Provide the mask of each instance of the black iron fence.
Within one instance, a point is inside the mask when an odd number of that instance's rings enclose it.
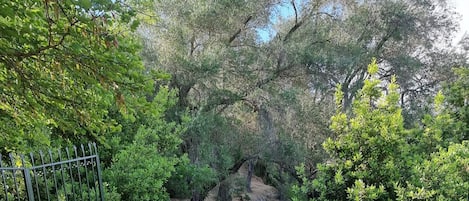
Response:
[[[0,172],[1,176],[0,185],[0,201],[15,201],[19,200],[24,201],[44,200],[53,201],[90,200],[104,201],[104,192],[101,174],[100,164],[96,144],[95,143],[85,146],[83,145],[69,149],[52,151],[33,153],[26,155],[11,153],[7,156],[0,155]]]

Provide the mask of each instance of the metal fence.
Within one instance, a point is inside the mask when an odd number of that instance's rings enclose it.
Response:
[[[104,192],[101,174],[100,164],[96,144],[92,143],[87,146],[82,145],[78,147],[66,148],[64,152],[60,150],[49,150],[46,152],[31,153],[26,155],[11,153],[7,156],[0,155],[0,170],[1,174],[0,189],[0,201],[14,201],[19,200],[23,201],[45,200],[52,201],[93,200],[104,201]]]

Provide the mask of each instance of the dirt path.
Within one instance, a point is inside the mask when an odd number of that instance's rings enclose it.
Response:
[[[250,198],[244,200],[259,201],[278,201],[278,190],[271,186],[264,184],[264,183],[261,178],[258,177],[253,175],[251,182],[251,186],[252,192],[250,193],[245,192],[244,191],[243,196],[247,196]],[[206,201],[217,201],[217,197],[219,186],[218,184],[217,186],[210,191],[209,190],[208,196],[203,200]],[[243,164],[243,165],[234,176],[233,174],[232,177],[236,177],[247,178],[247,168],[246,164]],[[233,197],[232,201],[243,201],[243,198],[239,197]]]

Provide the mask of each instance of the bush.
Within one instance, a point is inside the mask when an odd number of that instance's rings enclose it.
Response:
[[[443,108],[444,97],[440,92],[435,98],[434,114],[425,116],[422,127],[405,130],[399,102],[398,88],[393,77],[385,96],[380,87],[381,80],[371,78],[366,80],[353,105],[352,113],[348,115],[341,111],[342,92],[339,86],[336,95],[338,108],[336,115],[332,117],[331,129],[337,134],[337,139],[328,139],[323,145],[331,157],[327,164],[319,164],[316,178],[312,181],[304,177],[302,186],[294,186],[292,190],[295,194],[293,200],[304,200],[309,197],[318,200],[464,200],[468,198],[469,180],[469,142],[455,140],[453,136],[461,136],[459,132],[464,129],[453,130],[450,125],[458,125]],[[370,78],[377,72],[378,65],[374,61],[369,67]],[[304,172],[304,168],[299,167],[299,173]]]

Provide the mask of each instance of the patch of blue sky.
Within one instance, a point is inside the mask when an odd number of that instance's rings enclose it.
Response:
[[[284,1],[278,5],[274,8],[276,12],[272,12],[270,19],[271,22],[269,26],[263,28],[257,29],[258,38],[261,43],[269,42],[276,34],[276,32],[273,26],[281,18],[286,19],[284,18],[289,18],[294,16],[294,9],[290,1]],[[299,6],[302,0],[296,0],[296,5]]]
[[[262,28],[257,29],[257,32],[259,40],[262,43],[268,42],[277,34],[275,29],[272,27],[281,19],[287,19],[295,16],[295,10],[291,2],[292,1],[283,1],[273,9],[275,10],[270,17],[271,22],[269,26]],[[339,16],[343,12],[343,8],[340,4],[336,4],[332,2],[329,4],[324,6],[321,10],[326,13],[336,16]],[[305,3],[305,0],[294,0],[296,8],[298,13],[301,13],[303,4]],[[356,0],[359,1],[364,1],[362,0]]]

